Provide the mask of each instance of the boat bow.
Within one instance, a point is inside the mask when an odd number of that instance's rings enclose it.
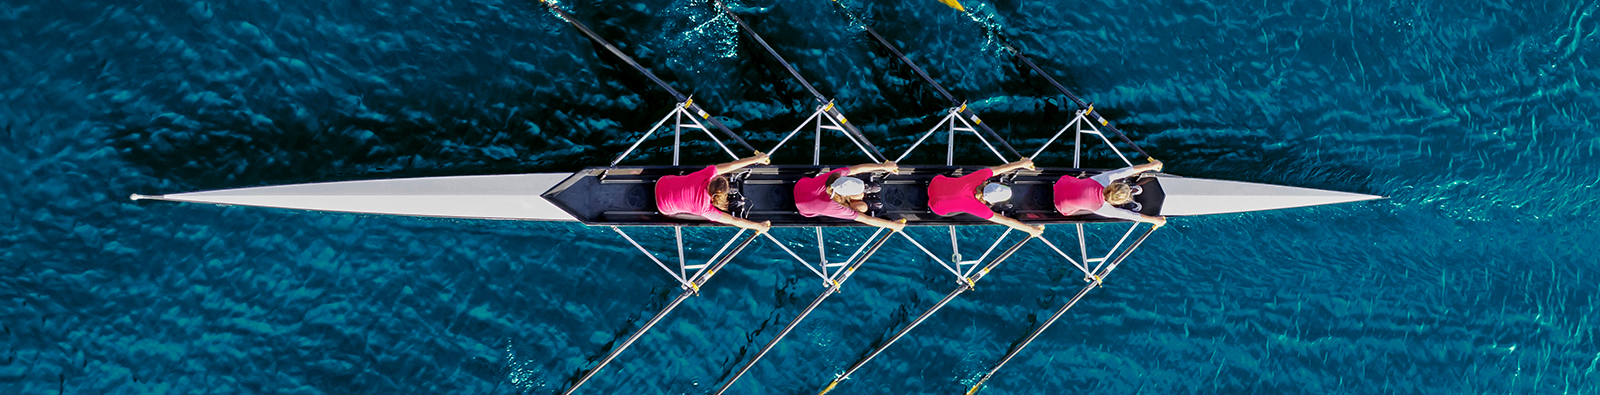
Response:
[[[567,173],[540,173],[532,174],[437,177],[335,182],[243,188],[162,195],[131,195],[134,200],[143,199],[356,213],[478,219],[563,221],[577,221],[574,217],[552,204],[540,195],[568,177]]]

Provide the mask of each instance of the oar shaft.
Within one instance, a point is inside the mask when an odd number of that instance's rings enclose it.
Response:
[[[579,21],[572,15],[559,7],[553,2],[541,0],[549,10],[558,14],[559,17],[573,26],[590,39],[600,44],[610,52],[651,80],[668,92],[680,103],[688,102],[690,108],[728,137],[732,138],[743,147],[752,151],[757,151],[748,142],[727,128],[725,124],[712,117],[698,105],[689,100],[687,96],[673,88],[646,68],[640,65],[633,59],[627,55]]]
[[[1090,110],[1090,115],[1097,119],[1104,119],[1098,112],[1090,108],[1089,104],[1067,89],[1051,76],[1046,73],[1029,58],[1019,50],[1009,44],[1005,44],[1006,48],[1016,57],[1024,62],[1031,69],[1037,74],[1044,78],[1053,86],[1081,108]],[[1132,141],[1113,125],[1107,123],[1103,125],[1110,130],[1122,140],[1141,154],[1150,157],[1141,147]]]
[[[873,255],[891,238],[892,234],[886,234],[877,240],[865,254],[854,261],[844,272],[840,274],[840,278],[832,284],[797,316],[746,363],[723,385],[717,390],[716,394],[720,395],[724,393],[762,358],[769,352],[807,316],[817,308],[826,299],[837,292],[845,281],[867,260]]]
[[[735,14],[732,9],[720,0],[714,0],[715,6],[722,12],[727,15],[749,36],[753,39],[772,56],[807,90],[815,97],[819,104],[826,105],[831,102],[831,99],[822,94],[787,61],[744,21]],[[876,146],[866,139],[859,129],[850,124],[844,116],[835,109],[830,108],[829,113],[837,119],[841,120],[840,125],[848,135],[856,139],[868,148],[875,155],[874,160],[880,162],[886,158]]]
[[[937,311],[941,309],[957,296],[971,289],[974,284],[999,264],[1015,254],[1023,246],[1032,238],[1026,238],[1013,245],[984,267],[969,280],[963,280],[957,288],[884,342],[862,359],[855,363],[829,385],[822,393],[825,393],[832,389],[838,382],[843,381],[916,327]]]
[[[984,374],[980,380],[968,390],[967,395],[973,394],[1002,367],[1011,360],[1055,322],[1060,318],[1089,292],[1100,285],[1101,281],[1093,281],[1080,290],[1076,295],[1060,308],[1048,319],[1033,330],[1025,339],[1010,350],[994,367]],[[1102,280],[1117,267],[1155,231],[1158,227],[1151,227],[1128,248],[1124,250],[1095,277]]]
[[[677,307],[696,293],[694,289],[685,289],[676,298],[624,341],[610,352],[593,368],[587,371],[570,387],[561,393],[564,395],[568,395],[573,393],[626,349],[639,339],[652,327]],[[693,279],[695,287],[702,285],[760,236],[760,233],[756,233],[743,240],[739,245],[712,265],[709,269]]]
[[[1046,329],[1061,317],[1084,296],[1091,290],[1096,287],[1099,283],[1092,282],[1083,288],[1067,303],[1061,307],[1047,320],[1039,326],[1034,329],[1018,346],[1014,347],[990,370],[968,391],[968,394],[972,394],[986,382],[997,371],[1019,353],[1027,344],[1032,342],[1036,338]]]
[[[967,290],[971,289],[967,284],[963,283],[938,302],[931,308],[920,315],[876,348],[865,357],[854,364],[835,380],[835,382],[843,380],[847,378],[912,330],[959,295]]]
[[[817,90],[786,61],[759,35],[744,21],[735,14],[732,9],[720,0],[715,0],[713,3],[720,11],[728,16],[732,20],[748,35],[770,54],[777,59],[788,72],[799,81],[801,85],[811,93],[819,102],[824,104],[828,102],[827,98]]]
[[[955,98],[951,93],[938,83],[923,69],[912,61],[902,53],[895,46],[873,29],[863,23],[860,27],[892,53],[897,58],[912,69],[915,73],[955,106],[961,106],[963,103]],[[977,122],[978,127],[982,129],[988,136],[997,140],[1014,156],[1020,159],[1024,157],[1017,151],[1004,139],[1000,137],[987,125]],[[969,119],[977,118],[970,110],[963,110],[963,116]],[[843,5],[839,4],[840,9],[849,12]]]
[[[913,69],[924,81],[928,83],[939,93],[954,105],[958,105],[961,103],[952,94],[934,80],[931,77],[924,69],[914,63],[883,37],[873,29],[863,24],[860,26],[870,35],[904,63]]]

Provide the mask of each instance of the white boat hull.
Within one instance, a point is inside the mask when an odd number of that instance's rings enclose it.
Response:
[[[134,201],[143,199],[357,213],[455,218],[554,221],[577,221],[574,217],[539,196],[568,177],[568,173],[528,174],[435,177],[337,182],[244,188],[150,196],[133,194]]]
[[[1165,216],[1190,216],[1272,210],[1362,201],[1383,198],[1379,196],[1257,183],[1179,177],[1162,174],[1159,178],[1165,197],[1160,213]]]
[[[574,175],[565,173],[538,173],[503,175],[435,177],[335,182],[245,188],[150,196],[133,194],[134,201],[141,199],[355,213],[477,219],[553,221],[582,221],[541,195]],[[1164,197],[1158,213],[1165,216],[1191,216],[1271,210],[1361,201],[1382,198],[1372,195],[1233,181],[1190,178],[1160,174],[1157,178]],[[582,200],[616,200],[618,196],[585,196]]]

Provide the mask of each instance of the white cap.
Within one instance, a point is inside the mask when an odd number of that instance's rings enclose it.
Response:
[[[834,193],[843,196],[851,196],[863,193],[865,190],[865,183],[861,180],[857,178],[846,176],[841,176],[830,185],[833,189]]]
[[[983,190],[983,196],[984,200],[990,203],[995,203],[1007,201],[1012,197],[1012,191],[1010,187],[997,183],[988,183]]]

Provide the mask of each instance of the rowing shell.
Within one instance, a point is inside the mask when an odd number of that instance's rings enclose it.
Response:
[[[434,177],[318,183],[243,188],[160,195],[132,195],[133,200],[154,200],[369,214],[478,219],[542,221],[576,221],[591,225],[624,226],[719,226],[708,222],[669,218],[654,211],[654,183],[662,176],[688,173],[704,167],[650,167],[588,168],[571,174],[553,173]],[[1244,182],[1181,177],[1167,174],[1148,173],[1136,182],[1144,192],[1136,197],[1139,211],[1145,215],[1188,216],[1258,211],[1360,201],[1380,198],[1372,195]],[[772,222],[776,226],[862,226],[858,222],[798,215],[793,204],[793,186],[798,179],[819,173],[821,166],[771,166],[751,169],[742,181],[742,194],[749,208],[746,219]],[[908,166],[882,180],[877,199],[884,204],[878,216],[894,219],[905,218],[918,225],[992,225],[987,221],[967,214],[941,218],[927,210],[927,182],[937,175],[969,173],[981,167]],[[1064,216],[1054,210],[1051,185],[1063,175],[1088,176],[1102,170],[1043,168],[1037,171],[1020,171],[1009,179],[1015,196],[1010,203],[995,207],[1000,213],[1035,224],[1121,221],[1092,215]]]

